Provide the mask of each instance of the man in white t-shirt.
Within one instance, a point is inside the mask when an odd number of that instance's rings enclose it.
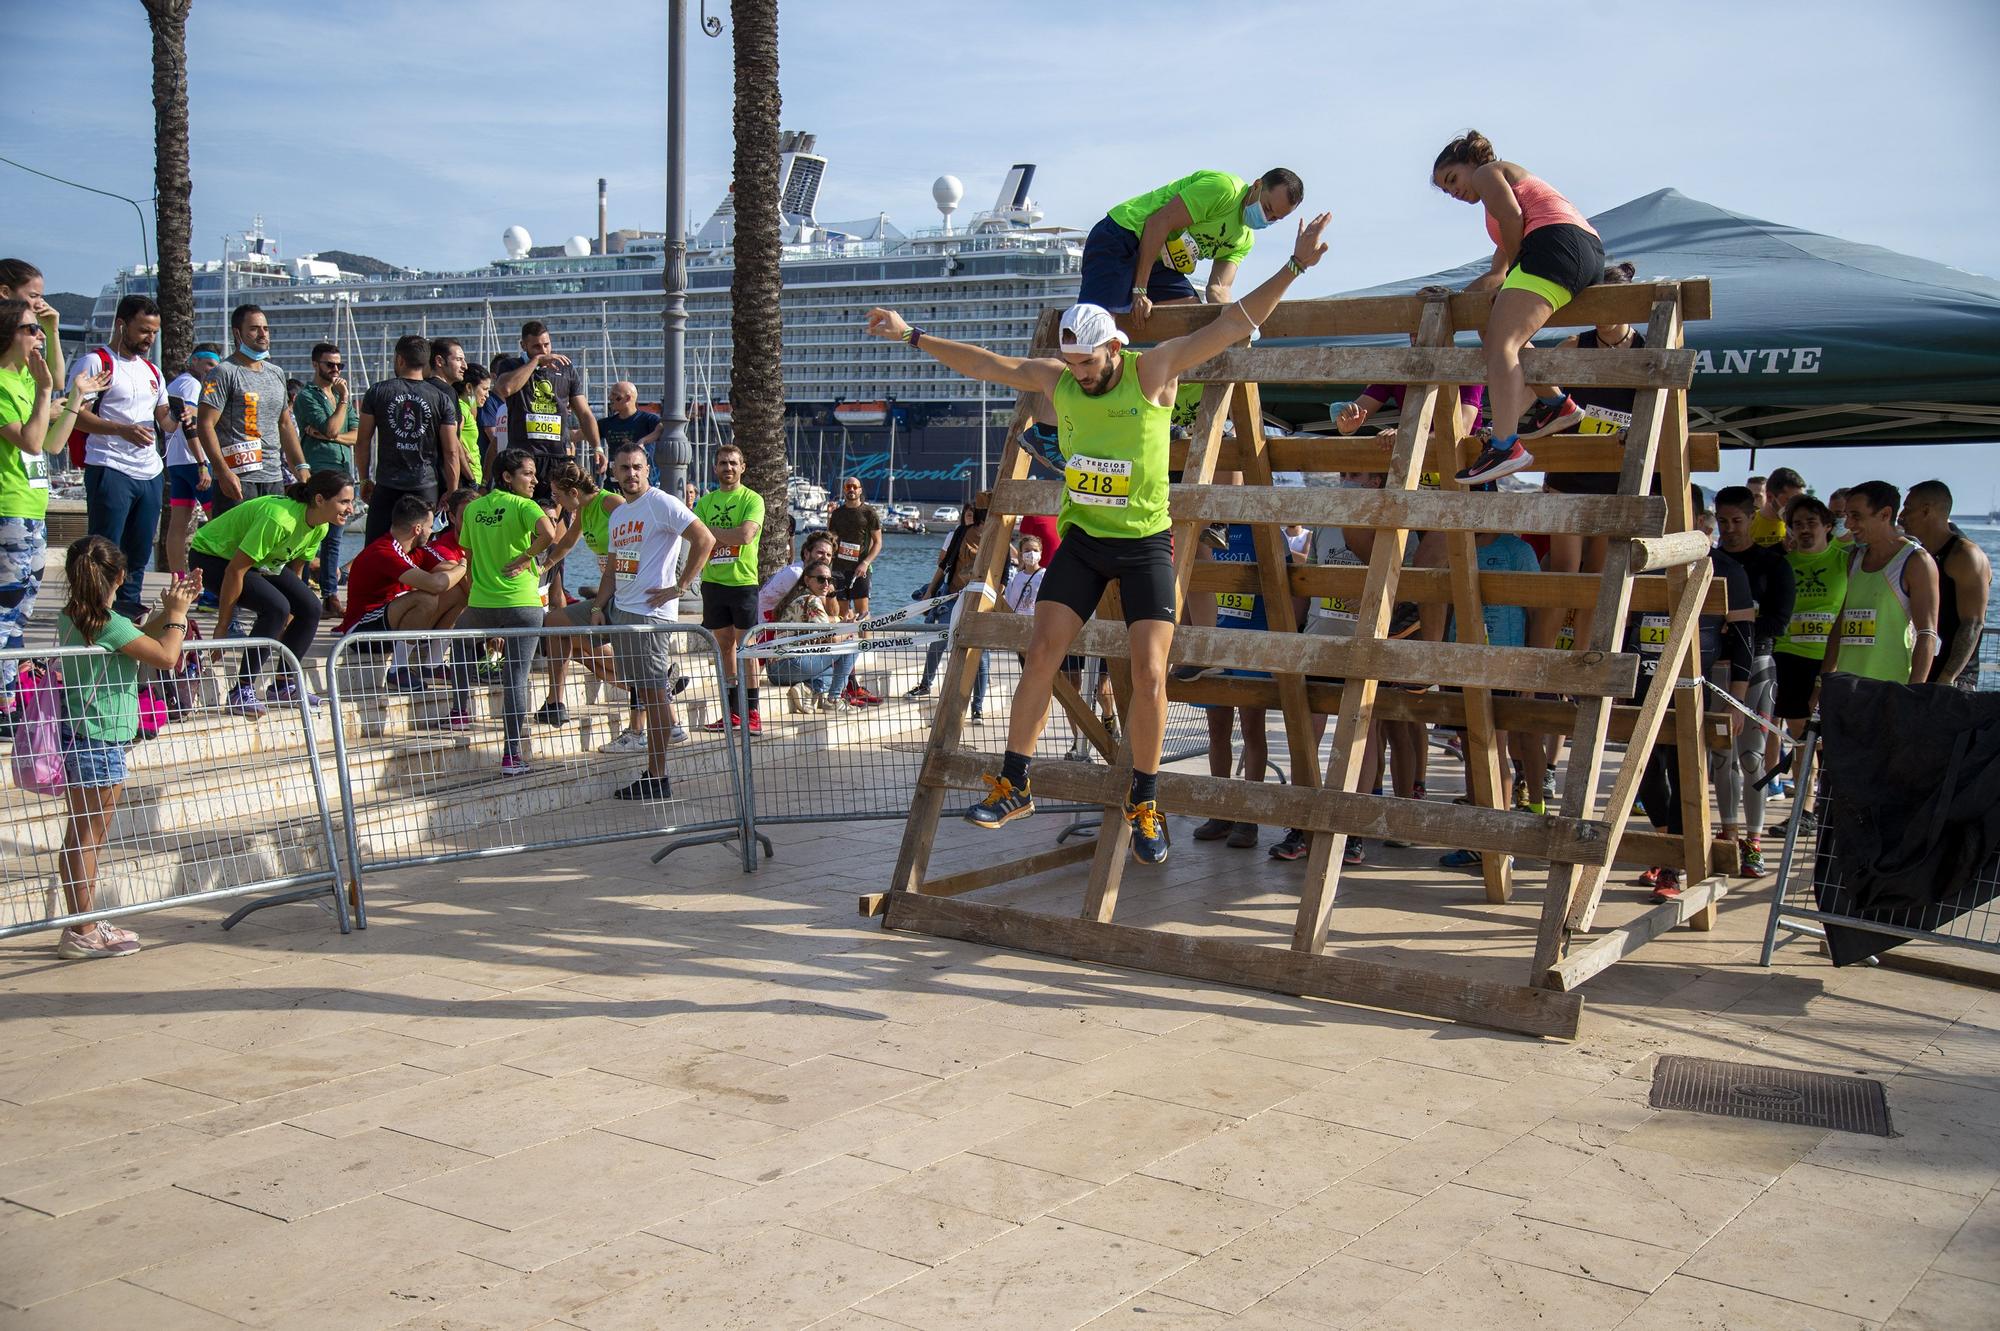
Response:
[[[103,536],[117,544],[126,555],[127,576],[115,599],[114,610],[132,619],[143,619],[142,587],[156,540],[164,494],[163,464],[158,442],[174,429],[162,376],[148,358],[158,333],[161,312],[152,298],[134,293],[119,301],[109,344],[78,358],[71,376],[112,371],[112,384],[78,415],[78,426],[86,432],[85,471],[88,534]]]
[[[608,620],[615,625],[661,626],[675,623],[675,607],[686,586],[697,584],[714,545],[713,533],[681,499],[651,485],[645,448],[632,438],[618,445],[609,467],[624,503],[610,511],[608,590],[600,588],[598,602],[609,600]],[[650,801],[671,798],[666,754],[673,725],[670,646],[667,633],[633,633],[615,634],[612,645],[620,678],[647,711],[647,761],[645,774],[615,794],[618,799]],[[688,555],[677,580],[675,574],[684,542]]]
[[[166,440],[165,457],[166,496],[168,525],[165,552],[169,569],[177,574],[188,570],[187,549],[192,532],[194,508],[198,505],[206,512],[213,509],[213,485],[206,463],[189,439],[205,384],[223,354],[220,345],[204,342],[195,348],[182,372],[167,384],[168,412],[176,426]]]

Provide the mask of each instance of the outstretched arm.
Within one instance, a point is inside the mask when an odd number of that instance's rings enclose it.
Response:
[[[1179,376],[1246,338],[1269,317],[1292,281],[1318,262],[1328,250],[1322,236],[1331,214],[1323,213],[1299,225],[1292,256],[1279,271],[1216,318],[1190,334],[1162,343],[1140,359],[1141,387],[1154,400]]]
[[[1053,394],[1063,370],[1061,362],[1051,359],[1034,359],[1002,356],[972,344],[956,342],[925,333],[916,339],[916,347],[960,374],[1026,391]],[[910,341],[910,325],[894,310],[876,308],[869,312],[867,330],[870,334],[891,341]]]

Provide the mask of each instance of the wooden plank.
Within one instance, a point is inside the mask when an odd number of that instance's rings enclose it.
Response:
[[[1423,315],[1427,298],[1412,294],[1397,296],[1339,297],[1281,302],[1261,331],[1265,339],[1409,333]],[[1710,279],[1697,276],[1664,283],[1646,282],[1588,287],[1548,319],[1548,329],[1641,322],[1649,317],[1653,301],[1676,291],[1685,321],[1701,321],[1713,317]],[[1229,305],[1158,305],[1145,321],[1121,315],[1118,322],[1136,341],[1157,342],[1184,335],[1205,325],[1228,309]],[[1450,294],[1446,332],[1484,330],[1494,301],[1492,292]]]
[[[1626,754],[1608,799],[1607,814],[1615,841],[1624,831],[1648,757],[1657,739],[1671,697],[1676,691],[1677,674],[1664,664],[1657,669],[1648,687]],[[1662,662],[1682,660],[1691,641],[1698,643],[1698,611],[1712,573],[1712,565],[1705,558],[1683,588],[1681,602],[1670,618],[1668,641]],[[1604,889],[1605,873],[1601,870],[1582,872],[1568,920],[1572,931],[1588,931]]]
[[[889,883],[892,891],[915,891],[926,873],[942,810],[943,789],[919,783]],[[926,746],[925,764],[956,747],[973,678],[973,654],[968,649],[948,650],[936,721]],[[969,608],[982,608],[994,603],[1014,521],[1012,517],[990,508],[973,574],[974,584],[965,591]],[[997,476],[1003,481],[1027,476],[1030,454],[1020,443],[1020,433],[1033,419],[1039,394],[1023,394],[1018,398],[1006,435]],[[1044,310],[1030,347],[1040,353],[1053,352],[1061,315],[1059,310]]]
[[[1181,375],[1182,382],[1332,385],[1381,383],[1462,385],[1484,384],[1489,373],[1483,351],[1471,348],[1429,347],[1400,348],[1345,346],[1260,346],[1226,351]],[[1657,349],[1650,345],[1644,350],[1560,348],[1525,348],[1520,357],[1528,383],[1557,383],[1572,387],[1689,388],[1696,358],[1693,351]]]
[[[1016,860],[991,864],[925,881],[918,889],[922,894],[936,896],[956,896],[999,884],[1014,882],[1089,859],[1093,849],[1093,841],[1078,840]]]
[[[1704,714],[1705,694],[1698,681],[1703,675],[1698,641],[1690,643],[1677,671],[1688,684],[1679,691],[1685,701],[1676,706],[1674,721],[1683,828],[1685,882],[1698,882],[1718,873],[1735,873],[1739,850],[1733,841],[1727,845],[1726,860],[1718,860],[1710,833],[1712,808],[1707,749],[1716,737]],[[1687,437],[1688,405],[1684,391],[1668,394],[1662,438],[1663,488],[1669,503],[1669,529],[1678,532],[1696,531],[1689,465],[1677,443]],[[1694,918],[1697,929],[1712,929],[1718,915],[1712,907]],[[1669,570],[1668,582],[1670,589],[1685,572]],[[1719,734],[1725,749],[1731,743],[1725,724]]]
[[[1278,472],[1382,474],[1387,468],[1392,435],[1366,435],[1349,437],[1296,434],[1268,437],[1268,451],[1273,469]],[[1617,473],[1621,469],[1624,449],[1622,435],[1557,434],[1532,441],[1538,469],[1545,471]],[[1711,432],[1689,435],[1690,465],[1694,472],[1716,471],[1720,464],[1719,436]],[[1241,470],[1241,456],[1234,438],[1224,440],[1218,460],[1218,470]],[[1181,470],[1191,440],[1176,440],[1169,446],[1173,469]]]
[[[886,910],[889,892],[860,894],[857,901],[858,913],[863,918],[870,918],[884,914]]]
[[[1588,819],[1594,815],[1611,705],[1607,696],[1590,696],[1580,706],[1566,774],[1563,810],[1569,816]],[[1600,596],[1589,628],[1589,651],[1575,653],[1582,657],[1613,651],[1622,640],[1631,590],[1629,542],[1612,541],[1607,554]],[[1633,422],[1618,488],[1621,495],[1637,495],[1646,487],[1655,465],[1667,403],[1664,388],[1635,393]],[[1556,864],[1550,868],[1529,983],[1539,983],[1560,958],[1578,873],[1574,865]],[[1677,348],[1680,342],[1678,304],[1671,296],[1655,300],[1647,329],[1648,348]],[[1627,751],[1626,762],[1644,761],[1645,755]]]
[[[1575,951],[1546,974],[1542,987],[1558,992],[1572,992],[1584,982],[1637,950],[1648,942],[1716,905],[1729,891],[1728,881],[1720,877],[1706,879],[1688,888],[1680,899],[1659,905],[1633,921],[1596,939],[1588,947]]]
[[[1481,571],[1477,576],[1480,593],[1489,602],[1535,608],[1578,609],[1594,607],[1602,577],[1594,573],[1528,573]],[[1333,595],[1357,600],[1365,583],[1366,566],[1294,565],[1288,573],[1292,596],[1310,598]],[[1197,562],[1191,591],[1256,593],[1261,587],[1261,572],[1247,565]],[[1398,584],[1398,600],[1419,603],[1448,603],[1451,593],[1449,569],[1405,567]],[[1648,575],[1634,579],[1630,609],[1635,612],[1667,613],[1673,606],[1665,577]],[[1712,580],[1701,614],[1724,614],[1728,609],[1726,581]]]
[[[1707,534],[1697,530],[1672,533],[1658,537],[1631,539],[1629,552],[1630,572],[1634,575],[1687,566],[1708,558],[1712,548]]]
[[[886,928],[1219,983],[1413,1013],[1478,1026],[1567,1039],[1575,1038],[1580,1022],[1581,1000],[1574,995],[1337,956],[1312,955],[1291,949],[1047,915],[967,901],[897,893],[887,906]]]
[[[1622,537],[1663,533],[1666,514],[1665,500],[1654,496],[1576,496],[1509,492],[1491,493],[1315,487],[1218,486],[1184,482],[1170,487],[1170,511],[1174,523],[1291,523],[1449,531],[1496,531]],[[1058,511],[1062,486],[1056,481],[1002,480],[993,486],[992,511],[1016,515],[1052,515]]]
[[[1629,824],[1612,852],[1615,865],[1659,865],[1686,870],[1685,841],[1681,836],[1669,833],[1635,829]]]
[[[1175,634],[1171,661],[1269,672],[1383,680],[1420,680],[1449,686],[1498,688],[1588,696],[1631,695],[1637,680],[1637,656],[1625,652],[1596,653],[1403,640],[1337,639],[1305,634],[1252,633],[1181,625]],[[1032,624],[1021,616],[978,610],[961,618],[956,640],[963,647],[1024,652],[1032,633]],[[1093,622],[1085,625],[1071,649],[1078,654],[1124,660],[1127,649],[1124,625]]]
[[[1169,699],[1200,705],[1259,706],[1270,708],[1278,705],[1276,690],[1270,681],[1254,678],[1213,676],[1191,682],[1169,681]],[[1419,695],[1391,687],[1378,693],[1375,704],[1375,719],[1414,721],[1437,725],[1463,725],[1463,694],[1434,690]],[[1528,697],[1494,698],[1495,723],[1501,729],[1568,735],[1575,729],[1578,703]],[[1312,713],[1331,716],[1339,711],[1341,684],[1309,682],[1306,691]],[[1640,709],[1636,706],[1613,705],[1607,740],[1622,744],[1629,739]],[[1720,753],[1728,748],[1727,730],[1710,725],[1703,736],[1706,748]]]

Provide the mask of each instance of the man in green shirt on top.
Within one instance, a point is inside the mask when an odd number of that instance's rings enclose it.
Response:
[[[755,662],[746,663],[751,675],[745,680],[747,717],[733,712],[738,648],[745,635],[758,623],[759,537],[766,507],[760,494],[741,484],[744,464],[743,452],[731,443],[717,447],[712,467],[719,487],[698,498],[693,511],[710,530],[715,543],[702,575],[702,627],[715,633],[724,666],[723,714],[704,728],[714,732],[746,726],[752,735],[762,734]]]
[[[352,453],[360,412],[343,374],[344,358],[336,344],[321,342],[313,347],[311,357],[315,380],[301,388],[292,405],[306,464],[314,472],[328,470],[354,480]],[[344,613],[338,594],[340,578],[339,551],[342,529],[336,525],[330,528],[316,557],[318,583],[325,612],[333,616]]]

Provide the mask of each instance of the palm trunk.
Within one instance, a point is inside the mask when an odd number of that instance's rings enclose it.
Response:
[[[785,563],[790,527],[787,499],[788,471],[783,438],[784,394],[782,363],[780,189],[780,99],[777,0],[733,0],[735,240],[731,322],[733,345],[729,398],[733,415],[733,438],[745,453],[745,483],[763,496],[766,506],[760,553],[760,573],[767,575]]]
[[[189,115],[185,34],[191,0],[143,0],[149,18],[153,40],[153,94],[155,111],[156,235],[158,250],[157,300],[161,310],[160,363],[177,371],[191,353],[195,340],[195,313],[191,261],[191,182],[189,162]]]

